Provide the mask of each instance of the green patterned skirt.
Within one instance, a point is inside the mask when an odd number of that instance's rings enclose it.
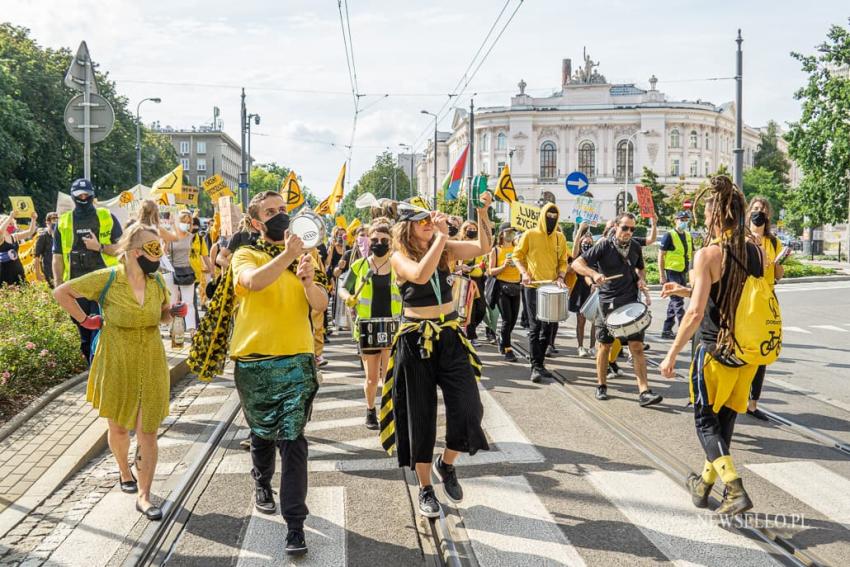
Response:
[[[314,357],[310,354],[295,355],[254,361],[238,360],[235,365],[235,382],[246,420],[252,432],[259,437],[268,440],[293,440],[302,435],[310,414],[310,409],[318,387]]]

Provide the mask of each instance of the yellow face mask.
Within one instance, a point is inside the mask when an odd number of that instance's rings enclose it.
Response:
[[[163,251],[159,240],[150,240],[142,245],[141,249],[147,254],[152,257],[159,258],[163,255]]]

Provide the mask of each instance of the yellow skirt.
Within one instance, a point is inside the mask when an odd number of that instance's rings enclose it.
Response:
[[[725,406],[739,413],[744,413],[747,409],[751,385],[758,367],[754,365],[746,365],[739,367],[732,367],[724,365],[710,355],[704,346],[700,345],[695,352],[690,371],[690,401],[696,405],[710,405],[716,414]]]

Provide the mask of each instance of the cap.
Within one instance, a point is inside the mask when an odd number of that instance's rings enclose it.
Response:
[[[498,230],[500,232],[502,232],[513,229],[515,228],[508,222],[505,222],[501,224],[500,223]]]
[[[680,211],[676,213],[675,218],[678,219],[689,219],[691,214],[687,211]]]
[[[91,183],[88,179],[83,178],[79,178],[72,183],[70,191],[72,197],[79,196],[85,194],[93,196],[95,193],[93,187]]]
[[[398,205],[398,219],[400,222],[409,221],[418,221],[430,217],[431,212],[406,202],[400,202]]]

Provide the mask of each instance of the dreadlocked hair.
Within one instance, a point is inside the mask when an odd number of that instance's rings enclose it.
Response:
[[[744,195],[727,175],[718,175],[710,178],[710,183],[696,198],[697,203],[704,198],[706,222],[709,237],[715,237],[711,242],[721,247],[721,272],[717,305],[720,315],[720,322],[717,343],[717,352],[723,355],[734,355],[736,342],[734,334],[736,311],[748,273],[748,255],[747,251],[748,231],[745,214],[747,207]]]

